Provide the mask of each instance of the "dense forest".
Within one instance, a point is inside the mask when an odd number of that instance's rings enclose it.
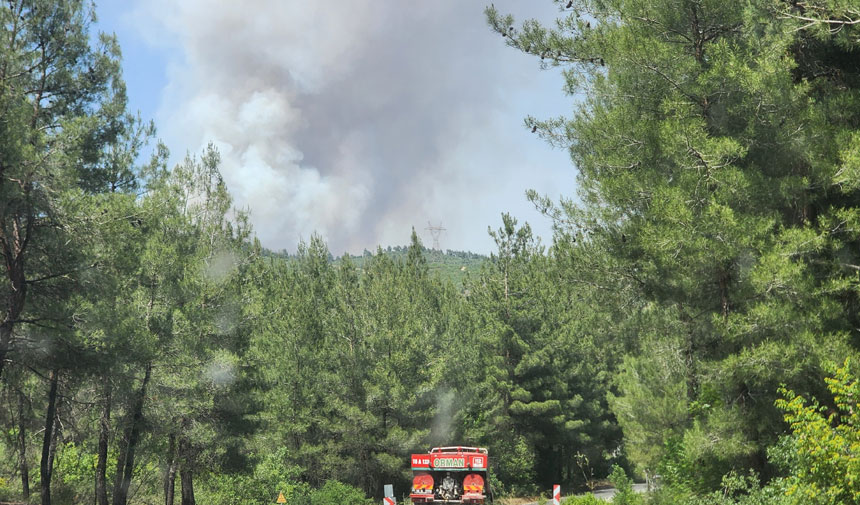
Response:
[[[422,253],[426,260],[430,274],[437,276],[443,281],[449,281],[459,288],[463,287],[464,281],[468,276],[479,271],[483,264],[487,260],[487,256],[466,251],[446,250],[445,251],[423,247]],[[409,253],[409,246],[388,246],[384,249],[380,246],[375,253],[365,249],[361,255],[344,254],[340,259],[330,254],[329,259],[337,263],[341,261],[350,261],[361,271],[367,263],[373,261],[374,254],[383,254],[396,261],[404,261]],[[261,253],[267,256],[279,257],[287,261],[295,261],[300,257],[287,251],[274,252],[264,248]]]
[[[282,491],[290,504],[365,504],[381,496],[383,484],[393,483],[399,497],[410,490],[409,454],[435,445],[462,444],[488,447],[495,497],[544,493],[554,482],[583,492],[611,474],[621,488],[615,503],[688,504],[860,504],[860,421],[857,374],[860,321],[860,2],[830,0],[560,0],[557,23],[519,22],[489,6],[486,20],[502,41],[546,67],[561,67],[573,109],[554,119],[526,118],[526,129],[570,153],[579,186],[560,202],[530,192],[529,197],[555,226],[552,244],[540,245],[528,225],[505,213],[488,230],[497,247],[488,259],[462,253],[437,256],[471,262],[455,279],[440,272],[413,230],[408,247],[334,258],[321,238],[313,237],[293,255],[271,253],[256,240],[247,215],[234,209],[213,147],[170,167],[168,148],[154,140],[154,127],[128,110],[117,39],[93,31],[94,6],[84,0],[9,0],[0,7],[0,229],[0,502],[115,505],[272,503]],[[627,494],[625,473],[655,485],[644,495]]]

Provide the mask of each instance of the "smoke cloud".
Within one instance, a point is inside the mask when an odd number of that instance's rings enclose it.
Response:
[[[453,443],[451,439],[453,432],[453,426],[454,416],[456,412],[455,405],[455,392],[450,390],[446,390],[438,393],[437,398],[437,408],[431,429],[431,443],[434,445],[449,445]]]
[[[427,222],[441,223],[448,229],[442,247],[488,251],[487,225],[498,226],[500,212],[530,207],[521,195],[529,187],[557,194],[560,187],[573,185],[564,154],[537,160],[550,149],[530,139],[520,124],[525,113],[541,113],[538,96],[547,88],[538,86],[537,63],[512,51],[484,25],[481,2],[448,1],[354,0],[347,2],[250,1],[230,2],[154,0],[139,4],[135,16],[151,43],[167,48],[172,56],[156,122],[169,146],[197,152],[211,141],[222,151],[222,172],[238,206],[250,209],[256,233],[268,248],[294,250],[297,242],[317,232],[326,238],[333,253],[405,243],[413,225],[428,244]],[[523,14],[553,16],[552,3],[531,7]],[[557,104],[564,103],[557,74],[551,88]],[[495,2],[501,10],[516,10],[514,0]]]

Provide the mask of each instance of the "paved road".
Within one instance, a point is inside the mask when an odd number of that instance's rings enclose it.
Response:
[[[606,501],[610,501],[616,492],[616,488],[604,488],[606,489],[595,490],[593,494],[596,497]],[[633,486],[633,490],[638,493],[642,493],[646,491],[647,487],[645,483],[638,484],[634,482]]]
[[[594,496],[605,501],[610,501],[616,492],[616,488],[605,488],[597,490],[593,492]],[[642,493],[647,490],[646,483],[633,483],[633,490],[638,493]],[[538,505],[538,502],[526,504],[527,505]],[[551,504],[551,501],[548,502]]]

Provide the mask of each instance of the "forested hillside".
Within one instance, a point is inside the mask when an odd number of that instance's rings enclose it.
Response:
[[[4,265],[0,294],[0,502],[55,504],[271,504],[282,491],[290,504],[370,504],[390,482],[400,497],[410,490],[409,454],[440,444],[488,447],[494,496],[543,493],[554,483],[582,491],[613,472],[616,482],[624,472],[660,485],[644,497],[621,493],[616,503],[757,504],[860,504],[857,363],[860,333],[860,4],[852,1],[558,0],[559,22],[550,26],[516,20],[489,7],[486,20],[502,41],[548,66],[562,66],[573,109],[551,119],[527,118],[528,129],[570,153],[578,178],[578,198],[556,202],[532,192],[531,200],[556,226],[552,243],[542,247],[527,224],[506,213],[488,230],[497,248],[488,258],[426,250],[413,230],[409,246],[335,258],[317,235],[288,256],[264,250],[244,214],[234,209],[215,147],[168,167],[169,149],[154,140],[154,128],[128,111],[116,38],[91,33],[92,7],[82,0],[13,0],[0,6],[0,247]],[[145,144],[155,146],[150,160],[139,162]]]
[[[479,271],[483,264],[487,260],[487,256],[471,252],[450,250],[442,251],[422,247],[422,253],[427,263],[428,270],[431,275],[437,275],[442,281],[449,281],[458,287],[462,288],[465,278],[471,274]],[[339,258],[330,255],[330,261],[339,262],[348,260],[361,270],[370,262],[375,254],[384,254],[396,261],[404,261],[409,253],[409,246],[388,246],[384,248],[380,246],[375,253],[365,249],[361,255],[351,255],[345,254]],[[284,258],[288,261],[298,259],[298,255],[292,254],[286,251],[276,252],[263,249],[262,255]]]

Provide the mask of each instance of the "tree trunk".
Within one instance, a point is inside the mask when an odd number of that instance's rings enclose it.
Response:
[[[117,477],[114,488],[113,505],[126,505],[134,467],[135,450],[139,438],[143,407],[147,386],[151,376],[152,363],[146,365],[145,375],[135,402],[132,419],[128,431],[127,442],[127,446],[124,452],[124,460],[118,460],[117,469]]]
[[[25,398],[23,392],[18,391],[18,411],[19,415],[18,424],[19,465],[19,472],[21,477],[22,495],[25,501],[28,501],[30,495],[29,474],[29,469],[26,454],[26,427],[25,404]]]
[[[21,231],[18,226],[13,227],[13,237],[7,237],[4,232],[3,226],[0,226],[0,254],[2,254],[9,288],[6,294],[6,306],[0,309],[2,316],[0,323],[0,377],[1,377],[8,353],[11,348],[14,325],[22,313],[25,304],[27,288],[23,257],[23,251],[16,241],[22,240]],[[32,221],[28,219],[28,224]]]
[[[175,479],[177,467],[176,456],[176,436],[174,432],[169,435],[168,460],[168,465],[164,483],[164,487],[165,505],[173,505],[174,501],[175,485]]]
[[[726,322],[728,319],[730,307],[729,296],[729,287],[731,280],[729,266],[720,269],[719,278],[720,307],[721,315]]]
[[[99,436],[97,462],[95,481],[95,492],[97,505],[108,505],[106,474],[107,458],[109,437],[111,406],[112,399],[110,381],[107,373],[103,378],[103,406],[99,424]]]
[[[195,501],[193,487],[193,473],[191,469],[184,466],[180,469],[181,483],[181,505],[195,505]]]
[[[8,352],[11,346],[11,342],[13,325],[11,321],[0,323],[0,378],[2,374]]]
[[[193,473],[196,457],[192,446],[186,434],[190,427],[190,423],[188,419],[183,419],[180,424],[181,428],[178,445],[179,453],[179,463],[181,486],[181,505],[195,505],[195,501],[193,487]]]
[[[50,488],[53,458],[53,453],[55,446],[55,430],[56,402],[58,383],[58,371],[53,369],[50,373],[50,387],[48,399],[48,406],[45,421],[45,426],[40,469],[41,505],[51,505],[51,492]]]
[[[122,488],[123,470],[125,465],[128,442],[130,435],[129,431],[131,427],[127,426],[123,432],[122,438],[118,442],[118,446],[119,454],[118,454],[115,468],[113,490],[112,494],[113,498],[112,503],[116,504]]]
[[[181,489],[181,505],[195,505],[195,501],[193,487],[193,474],[189,444],[184,437],[180,441],[180,453],[182,453],[182,464],[180,469]]]
[[[55,410],[55,414],[49,446],[48,457],[48,461],[49,477],[52,478],[53,472],[53,465],[55,460],[56,450],[58,442],[60,424],[59,423],[59,410],[58,406]]]

